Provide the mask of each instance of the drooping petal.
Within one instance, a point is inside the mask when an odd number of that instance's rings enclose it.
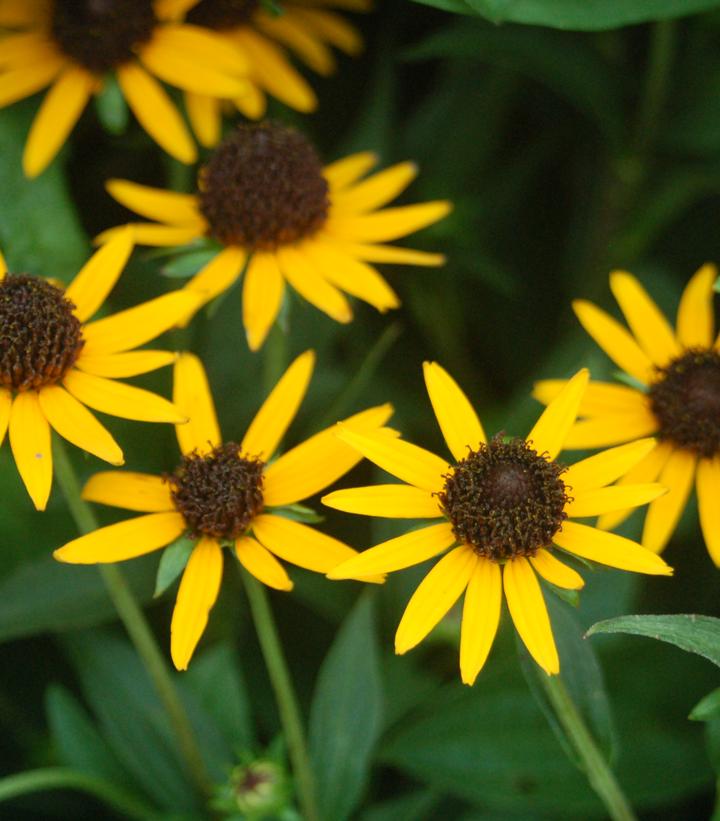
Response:
[[[705,263],[692,277],[685,288],[678,307],[676,332],[679,345],[683,348],[691,348],[695,347],[708,348],[712,346],[714,334],[714,324],[713,287],[718,277],[718,271],[715,265]]]
[[[186,454],[196,451],[201,454],[209,452],[221,443],[221,435],[212,395],[204,368],[198,357],[186,352],[179,356],[174,369],[173,403],[185,415],[189,418],[188,422],[176,425],[176,432],[181,453]]]
[[[694,453],[678,448],[671,453],[658,478],[659,483],[668,488],[668,493],[652,502],[649,506],[643,529],[642,542],[643,546],[657,554],[663,550],[673,533],[687,502],[692,487],[697,458]]]
[[[136,351],[99,355],[81,355],[76,363],[76,367],[85,372],[94,375],[109,378],[121,378],[130,377],[150,372],[175,362],[177,355],[173,352],[157,350],[140,350]]]
[[[716,455],[711,458],[701,458],[698,463],[696,484],[701,527],[709,554],[715,564],[720,567],[720,457]]]
[[[204,94],[193,92],[185,92],[185,107],[194,133],[202,146],[208,148],[214,148],[220,140],[222,131],[222,124],[221,103],[217,98]]]
[[[260,89],[256,83],[251,81],[244,92],[240,97],[236,97],[233,101],[237,109],[249,119],[256,120],[262,119],[265,115],[267,108],[267,98],[263,90]]]
[[[504,567],[503,578],[505,595],[513,622],[529,653],[543,670],[549,675],[558,674],[560,668],[559,659],[547,610],[538,580],[528,560],[523,557],[518,557],[507,562]]]
[[[554,459],[563,447],[570,431],[576,419],[581,401],[589,380],[589,371],[583,368],[569,380],[557,397],[548,405],[526,438],[538,454],[547,454],[548,459]]]
[[[656,439],[646,438],[615,447],[586,458],[570,466],[562,477],[564,483],[576,493],[587,490],[603,487],[623,476],[632,468],[639,464],[657,446]]]
[[[292,17],[303,22],[304,25],[326,41],[350,56],[358,55],[362,51],[363,45],[362,39],[357,30],[339,15],[325,10],[296,7],[291,10],[287,8],[286,13],[291,13]]]
[[[614,511],[632,509],[651,502],[667,493],[667,488],[660,484],[627,484],[582,491],[574,493],[572,500],[565,505],[565,512],[572,518],[578,518],[596,516]]]
[[[365,151],[353,154],[335,161],[324,167],[323,174],[331,189],[335,191],[340,191],[351,185],[377,164],[379,158],[374,152]]]
[[[199,210],[197,195],[176,192],[148,186],[121,179],[110,179],[105,184],[106,190],[116,201],[143,217],[171,225],[184,226],[197,226],[200,231],[204,228],[205,222]]]
[[[447,201],[434,201],[418,204],[385,209],[368,214],[349,216],[331,214],[326,224],[325,230],[334,236],[359,242],[386,242],[406,236],[432,224],[445,217],[452,209],[452,205]]]
[[[446,521],[404,534],[375,546],[345,561],[327,573],[328,578],[335,579],[361,578],[373,574],[382,574],[406,568],[418,564],[443,552],[453,545],[456,541],[451,525]]]
[[[185,528],[184,520],[180,513],[172,511],[148,514],[104,527],[70,541],[62,547],[54,551],[53,556],[60,561],[73,564],[85,564],[108,563],[122,561],[152,552],[168,545],[180,536]]]
[[[256,351],[262,346],[280,311],[285,291],[285,284],[275,255],[270,253],[256,253],[250,260],[244,281],[242,301],[243,321],[250,349]]]
[[[50,426],[40,406],[36,391],[25,391],[16,396],[10,409],[9,428],[9,439],[16,466],[23,482],[37,510],[45,510],[50,493],[53,475]]]
[[[403,162],[377,173],[342,192],[338,192],[333,199],[333,208],[344,214],[355,214],[366,213],[381,207],[393,200],[417,177],[418,169],[417,164],[410,162]]]
[[[448,612],[465,590],[478,562],[478,558],[471,548],[463,546],[455,549],[442,558],[425,577],[409,601],[396,632],[395,639],[395,653],[402,655],[421,642]]]
[[[197,294],[199,299],[194,310],[186,316],[184,322],[188,322],[195,311],[231,287],[242,273],[248,257],[245,250],[233,245],[222,250],[209,262],[186,284],[185,288]]]
[[[275,589],[287,591],[293,589],[293,583],[284,568],[268,550],[251,537],[244,536],[236,540],[235,545],[236,556],[245,569],[261,582],[266,585]]]
[[[336,68],[336,62],[331,50],[318,38],[312,35],[311,30],[301,24],[295,19],[293,13],[287,13],[277,16],[259,14],[255,19],[255,25],[272,39],[283,44],[293,51],[311,69],[322,76],[328,76],[333,73]]]
[[[502,597],[502,588],[501,571],[499,565],[479,556],[465,593],[463,610],[460,649],[460,661],[461,677],[464,684],[472,685],[487,659],[495,637],[500,620]]]
[[[623,570],[654,575],[672,575],[672,570],[659,556],[627,538],[578,523],[565,521],[559,532],[552,539],[557,546],[583,558]]]
[[[457,461],[467,457],[469,448],[476,449],[482,443],[486,443],[486,437],[480,421],[472,405],[456,382],[441,366],[434,362],[424,362],[423,367],[425,383],[433,409],[444,438],[450,451]]]
[[[316,361],[314,351],[308,350],[296,358],[283,375],[263,403],[244,436],[241,446],[243,453],[261,457],[265,462],[272,456],[296,414],[306,394]]]
[[[192,551],[181,580],[171,622],[171,656],[177,670],[186,670],[194,652],[207,624],[210,611],[215,603],[219,592],[222,578],[223,560],[222,550],[215,539],[204,537],[197,542]]]
[[[646,408],[648,403],[647,396],[637,389],[614,383],[591,381],[588,385],[581,401],[579,411],[580,416],[594,416],[604,414],[633,413],[640,408]],[[533,397],[546,405],[550,404],[567,384],[567,380],[558,379],[536,381],[533,390]]]
[[[285,246],[277,250],[277,260],[284,277],[293,288],[307,301],[336,321],[347,324],[352,318],[352,310],[347,300],[339,289],[322,277],[309,259],[303,252],[292,246]]]
[[[8,390],[4,388],[0,388],[0,446],[3,442],[8,428],[11,413],[12,403],[12,393]]]
[[[84,500],[134,511],[152,513],[173,511],[175,507],[171,496],[169,484],[161,477],[149,474],[126,471],[105,471],[92,475],[81,492]]]
[[[539,549],[535,556],[530,558],[530,562],[537,573],[547,581],[556,586],[564,589],[579,590],[584,586],[584,580],[577,572],[560,561],[546,549]]]
[[[329,507],[351,513],[372,516],[392,518],[436,518],[442,516],[438,500],[425,490],[404,484],[385,484],[339,490],[324,496],[321,501]]]
[[[609,414],[581,420],[575,423],[566,437],[564,449],[585,449],[610,446],[631,440],[648,437],[658,432],[659,424],[653,413],[647,408],[640,408],[631,413],[619,414]]]
[[[39,60],[34,65],[22,65],[0,74],[0,109],[13,103],[32,95],[51,84],[67,64],[66,59],[59,55]]]

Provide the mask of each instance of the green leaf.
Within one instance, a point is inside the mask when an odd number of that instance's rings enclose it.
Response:
[[[316,524],[324,521],[325,517],[319,514],[313,508],[299,504],[292,504],[281,507],[272,509],[273,513],[291,520],[309,524]]]
[[[186,278],[194,275],[217,255],[217,249],[213,249],[193,250],[179,255],[161,267],[161,274],[166,277],[171,278]]]
[[[321,667],[311,707],[309,723],[309,746],[317,787],[317,795],[321,818],[327,821],[341,821],[348,818],[360,799],[369,778],[372,752],[381,730],[382,694],[379,654],[375,632],[375,619],[373,591],[365,591],[343,624]]]
[[[682,614],[678,615],[638,615],[624,616],[599,622],[593,625],[587,632],[588,636],[600,633],[622,633],[649,637],[672,644],[682,649],[700,655],[720,667],[720,619],[694,614]]]
[[[701,699],[692,710],[689,715],[690,720],[705,721],[715,720],[720,718],[720,688],[717,688]]]
[[[95,97],[95,104],[99,119],[104,128],[110,133],[116,135],[123,134],[126,130],[129,118],[129,110],[123,94],[113,73],[109,73],[103,79],[103,85],[101,93]]]
[[[153,597],[157,598],[168,589],[178,577],[184,569],[195,545],[196,541],[188,536],[181,536],[163,551],[158,567]]]

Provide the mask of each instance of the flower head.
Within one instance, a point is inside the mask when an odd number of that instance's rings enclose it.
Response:
[[[133,247],[132,231],[126,229],[93,255],[66,290],[38,276],[10,273],[0,255],[0,443],[7,431],[18,471],[37,509],[45,509],[52,483],[51,428],[73,444],[113,464],[123,464],[123,452],[106,429],[86,408],[134,420],[180,423],[186,415],[160,396],[115,380],[148,372],[174,361],[175,355],[169,351],[131,350],[155,338],[177,322],[195,303],[188,292],[175,292],[94,322],[87,321],[99,310],[120,275]]]
[[[224,97],[242,94],[248,88],[246,59],[227,40],[202,27],[174,21],[180,7],[189,5],[180,0],[48,0],[29,0],[25,3],[13,3],[0,10],[0,24],[16,29],[0,36],[0,108],[50,87],[30,129],[22,163],[27,176],[36,177],[52,161],[93,95],[102,91],[108,74],[114,73],[126,102],[148,134],[167,152],[185,164],[196,161],[196,148],[179,112],[158,79],[186,91]]]
[[[352,309],[343,291],[385,311],[400,305],[396,295],[370,262],[384,262],[434,266],[444,263],[443,256],[384,244],[438,221],[450,211],[449,202],[439,201],[382,209],[408,186],[418,171],[413,163],[402,163],[361,180],[377,159],[370,153],[359,153],[323,167],[313,146],[299,132],[273,122],[239,127],[216,151],[200,174],[197,195],[168,192],[117,179],[108,183],[108,191],[122,204],[157,223],[134,224],[139,243],[169,247],[208,238],[222,247],[186,286],[209,301],[229,288],[244,272],[243,318],[250,349],[260,349],[281,308],[286,282],[310,303],[340,323],[352,320]],[[104,240],[120,229],[111,229],[98,239]]]
[[[657,436],[657,444],[638,465],[629,472],[622,482],[659,482],[670,491],[650,504],[643,527],[642,544],[652,551],[661,552],[671,538],[695,482],[699,505],[700,521],[708,551],[714,563],[720,567],[720,514],[717,507],[720,496],[720,340],[714,337],[713,287],[718,275],[713,265],[704,265],[692,276],[680,300],[675,331],[639,282],[628,272],[616,272],[610,275],[610,285],[631,331],[591,303],[579,299],[572,305],[583,327],[637,387],[609,382],[592,382],[580,407],[580,418],[570,433],[565,447],[590,448],[615,444],[650,435]],[[549,380],[537,383],[534,396],[546,403],[562,388],[563,380]],[[598,526],[609,529],[620,523],[632,510],[623,510],[600,517]]]
[[[394,649],[401,654],[413,648],[432,630],[464,592],[460,654],[461,680],[472,685],[487,658],[499,623],[503,588],[514,625],[533,658],[549,675],[559,672],[559,660],[538,576],[559,588],[578,589],[584,585],[580,575],[558,558],[563,552],[621,569],[652,574],[669,574],[673,572],[660,558],[630,540],[570,520],[642,504],[658,497],[664,488],[652,484],[606,487],[640,460],[654,445],[650,439],[610,450],[566,467],[555,460],[575,419],[589,377],[586,370],[578,372],[551,403],[525,439],[498,436],[488,439],[469,401],[448,373],[435,363],[425,363],[425,382],[438,422],[454,461],[450,462],[408,442],[353,431],[341,425],[339,437],[383,469],[406,482],[337,491],[322,498],[325,504],[343,511],[395,518],[444,519],[373,547],[330,571],[329,578],[340,579],[403,569],[445,553],[415,591],[398,626]]]
[[[193,354],[181,354],[175,365],[174,402],[188,414],[189,423],[175,426],[182,460],[173,472],[162,476],[116,471],[101,473],[91,478],[83,490],[84,499],[141,512],[145,515],[105,527],[70,542],[54,553],[58,560],[79,565],[122,561],[163,548],[184,536],[194,543],[182,576],[171,625],[171,655],[177,668],[186,670],[220,590],[224,545],[230,548],[243,567],[264,584],[280,590],[290,590],[293,584],[278,558],[322,574],[356,553],[343,543],[285,515],[284,509],[322,490],[353,467],[362,457],[352,448],[339,441],[330,427],[272,460],[306,393],[315,363],[312,350],[297,358],[272,390],[239,443],[222,439],[203,365]],[[385,405],[365,410],[344,421],[350,430],[391,438],[392,432],[382,427],[393,411]],[[366,574],[363,580],[377,581],[377,574]]]

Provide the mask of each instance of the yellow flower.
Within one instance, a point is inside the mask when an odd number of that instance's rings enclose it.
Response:
[[[364,179],[360,179],[378,160],[369,152],[356,154],[323,167],[313,147],[298,131],[276,124],[241,126],[218,148],[200,174],[198,193],[193,195],[160,190],[121,180],[109,181],[108,190],[119,203],[158,223],[135,223],[137,242],[158,246],[174,246],[208,237],[223,246],[185,287],[201,294],[206,303],[229,288],[245,272],[243,291],[243,319],[250,349],[260,349],[281,308],[286,282],[309,302],[339,322],[348,323],[353,315],[343,291],[384,311],[399,306],[398,298],[370,262],[382,262],[434,266],[443,264],[443,256],[384,244],[438,221],[450,211],[449,202],[441,201],[381,209],[411,183],[418,170],[413,163],[404,162]],[[112,229],[98,237],[102,242],[119,229]]]
[[[585,369],[574,376],[541,416],[525,440],[498,435],[489,441],[468,399],[447,372],[435,363],[424,363],[425,383],[442,433],[455,464],[407,442],[341,428],[339,436],[375,464],[408,484],[391,484],[336,491],[323,498],[325,505],[349,512],[395,518],[444,519],[371,548],[327,573],[329,578],[338,579],[399,570],[426,561],[452,548],[430,571],[411,598],[396,632],[395,651],[402,655],[423,640],[465,591],[460,648],[460,666],[463,683],[473,684],[487,658],[497,630],[503,589],[514,625],[533,658],[549,674],[559,673],[559,661],[549,618],[537,575],[559,588],[578,589],[584,585],[581,576],[558,559],[558,549],[592,561],[630,571],[669,575],[673,571],[657,556],[628,539],[568,520],[646,503],[665,491],[656,484],[606,487],[641,459],[654,444],[649,439],[609,450],[566,468],[555,460],[574,420],[589,377]]]
[[[720,340],[714,337],[713,286],[718,275],[715,266],[705,264],[691,278],[680,300],[675,331],[634,276],[621,270],[610,275],[610,285],[631,332],[598,307],[581,299],[572,304],[581,324],[618,367],[636,382],[638,388],[607,382],[592,382],[580,407],[580,419],[570,433],[565,447],[590,448],[630,441],[642,436],[657,435],[658,444],[622,481],[627,482],[659,482],[670,491],[649,505],[643,528],[642,544],[657,553],[663,550],[675,530],[695,480],[701,525],[709,554],[716,565],[720,566],[720,363]],[[548,380],[536,384],[535,395],[540,401],[549,402],[562,385],[562,380]],[[631,513],[627,510],[601,517],[597,526],[613,528]]]
[[[0,444],[9,430],[9,440],[18,471],[37,509],[45,510],[52,482],[51,428],[73,444],[113,464],[123,464],[123,453],[110,434],[85,407],[128,419],[157,422],[182,422],[186,417],[170,402],[152,393],[114,380],[152,371],[175,360],[174,353],[154,350],[132,350],[171,328],[195,301],[187,292],[170,293],[114,315],[91,322],[86,321],[96,313],[115,284],[133,248],[132,232],[127,229],[94,254],[65,291],[45,279],[24,274],[12,275],[0,255]]]
[[[171,625],[171,654],[176,668],[186,670],[219,592],[223,565],[222,546],[227,545],[247,571],[269,587],[289,591],[293,584],[277,558],[322,574],[356,553],[342,542],[283,515],[282,509],[321,491],[353,467],[362,457],[336,438],[333,427],[316,434],[270,463],[305,394],[314,368],[314,353],[308,350],[290,365],[251,423],[240,444],[222,440],[213,402],[202,363],[192,354],[181,354],[175,366],[174,402],[190,416],[189,423],[175,427],[183,459],[175,472],[165,477],[119,471],[100,473],[91,478],[83,490],[84,499],[148,514],[102,528],[68,543],[53,554],[58,560],[79,565],[123,561],[165,547],[185,533],[196,541],[182,576]],[[365,410],[344,421],[350,430],[374,434],[391,416],[392,406],[384,405]],[[363,574],[364,581],[378,581],[376,574]],[[383,428],[380,437],[391,437],[393,433]]]
[[[284,0],[279,4],[279,14],[268,13],[259,0],[188,0],[184,21],[211,29],[244,55],[249,67],[248,77],[251,82],[241,95],[235,95],[230,102],[249,119],[261,119],[266,113],[268,94],[300,112],[312,112],[318,104],[313,90],[288,59],[284,47],[290,48],[311,70],[325,76],[334,72],[336,63],[331,48],[335,47],[351,56],[359,54],[363,46],[359,33],[332,8],[366,11],[370,8],[369,0]],[[185,91],[186,107],[194,132],[202,145],[213,147],[220,141],[222,102],[207,94]]]
[[[222,97],[241,95],[248,87],[248,80],[239,77],[249,69],[243,55],[223,38],[204,28],[172,21],[184,0],[103,0],[102,4],[91,0],[4,0],[0,5],[0,25],[20,30],[0,34],[0,109],[50,86],[33,123],[24,150],[23,167],[27,177],[36,177],[52,161],[79,118],[92,95],[102,90],[108,73],[114,73],[126,102],[143,128],[166,151],[184,164],[196,161],[197,151],[183,119],[158,79],[187,91]]]

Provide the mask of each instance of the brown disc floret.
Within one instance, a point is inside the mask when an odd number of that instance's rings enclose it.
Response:
[[[186,17],[186,22],[220,31],[226,30],[247,24],[260,5],[260,0],[199,0],[201,1],[191,8]]]

